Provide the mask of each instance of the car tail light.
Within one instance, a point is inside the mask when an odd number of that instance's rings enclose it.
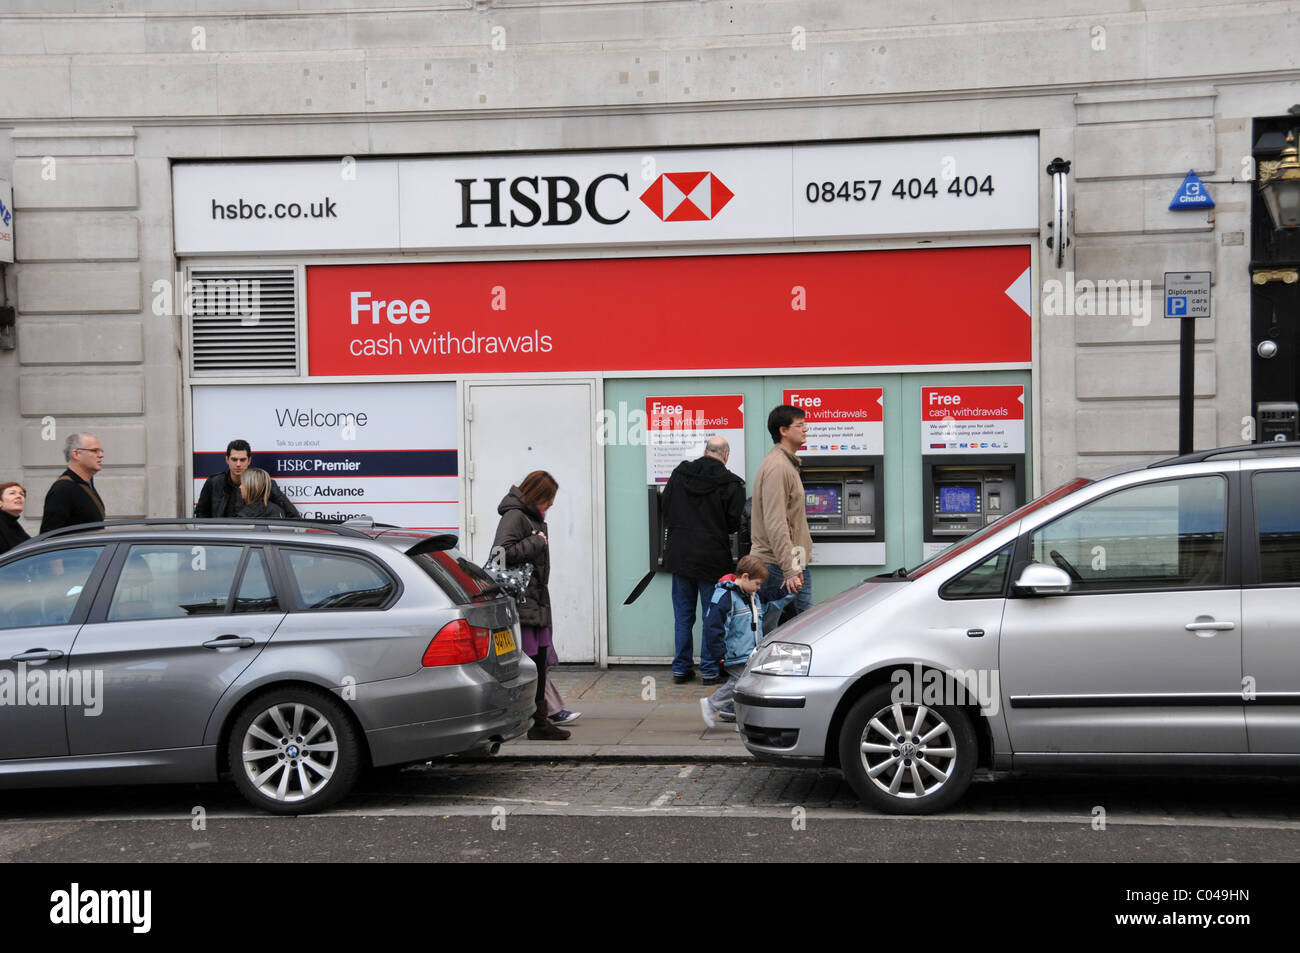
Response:
[[[491,631],[485,628],[473,627],[464,619],[456,619],[441,628],[430,643],[423,656],[422,665],[426,667],[464,664],[481,660],[487,655],[491,642]]]

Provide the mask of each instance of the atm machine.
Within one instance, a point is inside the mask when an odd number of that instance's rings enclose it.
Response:
[[[972,533],[1015,509],[1025,501],[1025,459],[1023,454],[923,455],[923,498],[925,510],[923,520],[926,558],[959,539]]]
[[[883,465],[882,456],[821,456],[800,454],[807,521],[813,543],[812,565],[882,565],[885,559]]]

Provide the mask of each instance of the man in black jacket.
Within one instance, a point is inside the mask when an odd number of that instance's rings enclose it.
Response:
[[[725,467],[730,450],[727,440],[717,437],[708,440],[703,457],[677,465],[668,482],[661,503],[668,532],[663,561],[665,569],[672,573],[672,594],[675,622],[675,655],[672,666],[674,683],[688,682],[694,677],[692,636],[695,619],[695,603],[698,598],[703,618],[713,594],[715,581],[735,568],[728,535],[738,530],[745,498],[744,481]],[[719,684],[726,679],[719,660],[708,656],[702,642],[700,664],[704,685]]]
[[[64,456],[69,466],[51,486],[45,498],[40,533],[78,524],[104,521],[106,517],[105,507],[93,483],[93,478],[103,467],[104,451],[97,436],[90,433],[69,434],[65,443]]]
[[[202,488],[194,513],[198,518],[234,518],[245,504],[239,489],[243,475],[251,463],[251,445],[246,441],[237,438],[229,443],[226,452],[227,471],[209,477]],[[299,512],[272,479],[269,502],[278,506],[284,513],[287,519],[301,519]]]

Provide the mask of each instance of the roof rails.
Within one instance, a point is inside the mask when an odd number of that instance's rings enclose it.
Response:
[[[1265,455],[1300,454],[1300,442],[1272,442],[1256,443],[1195,452],[1165,459],[1149,464],[1147,468],[1156,468],[1184,464],[1197,463],[1223,456],[1256,454]]]
[[[369,535],[353,527],[333,522],[297,520],[267,520],[228,518],[146,518],[82,523],[56,529],[39,535],[33,540],[45,540],[60,536],[100,529],[121,529],[133,527],[190,527],[201,530],[234,527],[269,530],[293,531],[308,529],[332,532],[338,535],[355,538],[372,539]]]

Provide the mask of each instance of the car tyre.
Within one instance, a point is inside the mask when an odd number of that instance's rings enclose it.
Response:
[[[926,705],[916,701],[895,702],[892,683],[875,687],[855,703],[844,720],[839,739],[840,766],[848,783],[865,803],[886,814],[930,814],[948,809],[966,792],[974,771],[978,746],[969,714],[960,707]]]
[[[351,791],[359,775],[362,758],[358,734],[341,703],[325,691],[305,688],[283,688],[262,694],[247,703],[233,724],[228,745],[228,760],[234,781],[241,794],[255,806],[270,813],[286,815],[313,813],[333,805]]]

